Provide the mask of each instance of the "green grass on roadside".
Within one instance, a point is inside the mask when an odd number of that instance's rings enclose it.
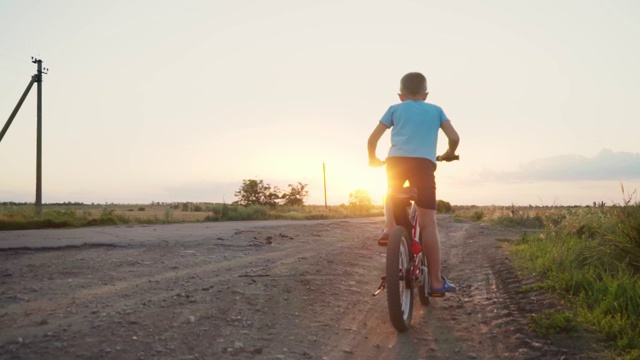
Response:
[[[541,229],[544,227],[543,210],[526,207],[518,207],[513,205],[511,206],[492,206],[484,207],[474,206],[455,209],[455,217],[461,218],[477,222],[487,222],[496,225],[508,227],[532,229]]]
[[[279,219],[302,220],[316,220],[363,217],[383,216],[383,211],[381,207],[374,207],[365,211],[355,210],[346,205],[332,206],[327,208],[320,206],[305,206],[297,207],[279,206],[272,208],[254,205],[250,206],[244,206],[221,204],[216,204],[211,210],[211,215],[205,219],[209,221],[227,221],[250,220],[266,220]]]
[[[39,214],[37,214],[33,206],[13,206],[0,208],[0,230],[18,230],[48,228],[57,228],[87,226],[127,224],[131,222],[129,218],[123,215],[116,213],[114,209],[104,208],[97,217],[92,217],[85,212],[81,212],[71,209],[50,209]]]
[[[313,220],[383,216],[382,206],[372,206],[366,209],[355,209],[347,205],[331,206],[327,207],[310,205],[297,207],[277,206],[273,208],[255,205],[249,206],[222,204],[216,204],[185,206],[183,204],[141,207],[129,205],[93,206],[44,206],[42,213],[37,215],[34,205],[12,205],[0,206],[0,230],[17,230],[93,226],[133,224],[157,224],[210,221],[270,220],[275,219]]]
[[[544,233],[538,234],[525,234],[510,248],[519,267],[536,275],[541,280],[540,287],[559,294],[570,309],[555,313],[551,312],[532,318],[532,328],[540,333],[571,332],[581,328],[595,332],[606,342],[610,344],[613,352],[624,359],[640,359],[640,265],[640,204],[605,209],[587,208],[566,211],[561,217],[557,214],[547,220]]]
[[[531,317],[531,327],[537,334],[546,335],[562,333],[574,333],[580,330],[580,326],[577,322],[575,315],[567,311],[554,311],[546,310]]]

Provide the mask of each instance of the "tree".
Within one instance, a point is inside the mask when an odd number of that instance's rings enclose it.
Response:
[[[304,184],[299,181],[297,185],[289,184],[289,192],[282,194],[283,204],[289,206],[304,206],[304,199],[308,196],[308,192],[306,188],[309,184]]]
[[[280,191],[277,186],[272,189],[271,185],[263,183],[263,180],[249,179],[244,179],[239,190],[233,194],[239,199],[233,203],[246,206],[253,205],[257,205],[275,207],[280,197]]]
[[[367,190],[358,189],[353,192],[349,194],[349,206],[354,212],[365,213],[370,211],[373,205],[371,198]]]

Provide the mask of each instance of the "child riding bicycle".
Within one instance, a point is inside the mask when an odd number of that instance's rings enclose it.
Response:
[[[381,166],[386,163],[376,157],[376,150],[378,141],[387,129],[391,128],[391,145],[386,162],[387,181],[390,195],[399,190],[407,180],[418,192],[416,203],[418,210],[418,222],[422,233],[424,252],[426,254],[429,277],[429,296],[442,297],[448,292],[456,292],[456,287],[441,275],[441,256],[439,235],[437,230],[436,211],[435,178],[437,141],[439,129],[443,130],[448,139],[448,150],[438,158],[446,161],[454,158],[459,142],[459,136],[452,124],[439,106],[424,102],[428,95],[426,77],[420,73],[412,72],[402,76],[399,96],[401,103],[393,105],[388,109],[368,139],[368,147],[369,165],[373,167]],[[392,202],[392,207],[398,208],[402,206],[391,196],[386,200]]]

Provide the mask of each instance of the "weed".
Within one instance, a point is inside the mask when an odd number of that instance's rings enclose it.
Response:
[[[170,208],[168,208],[165,210],[164,217],[165,222],[169,223],[173,222],[174,216],[174,209]]]
[[[580,329],[581,327],[576,320],[574,315],[565,311],[556,312],[556,311],[547,310],[537,314],[530,316],[530,328],[540,335],[546,335],[564,333],[574,333]]]
[[[105,207],[102,210],[99,217],[91,219],[86,222],[86,225],[93,226],[99,225],[100,226],[117,225],[130,223],[130,219],[125,215],[116,213],[115,209]]]
[[[543,218],[538,215],[530,216],[529,213],[511,213],[510,215],[508,214],[502,215],[492,220],[491,222],[497,225],[508,227],[514,227],[534,229],[539,229],[544,228],[544,223]]]

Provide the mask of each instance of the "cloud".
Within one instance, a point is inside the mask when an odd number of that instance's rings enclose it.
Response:
[[[529,181],[566,181],[589,180],[617,180],[640,179],[640,153],[614,152],[604,148],[600,153],[590,158],[578,155],[562,155],[540,159],[520,165],[519,170],[510,172],[499,172],[487,170],[482,174],[482,178],[494,180]]]

